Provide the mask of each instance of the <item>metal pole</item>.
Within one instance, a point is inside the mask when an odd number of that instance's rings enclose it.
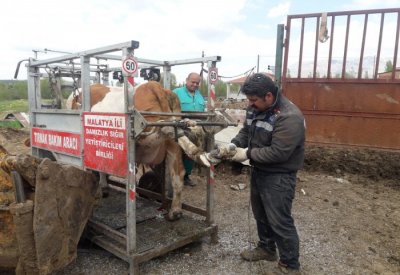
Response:
[[[128,157],[128,168],[127,166],[128,183],[126,186],[126,207],[127,229],[127,251],[129,266],[129,275],[138,274],[138,263],[136,262],[135,255],[137,251],[136,232],[136,182],[135,159],[135,140],[133,136],[130,136],[132,132],[132,127],[133,123],[127,123],[128,132],[127,130]],[[133,76],[124,76],[124,89],[125,109],[125,113],[128,113],[129,107],[129,86],[133,86]],[[129,56],[133,56],[133,48],[124,48],[122,52],[123,52],[123,59]],[[134,102],[131,104],[134,105]]]
[[[164,88],[170,90],[171,88],[171,66],[169,65],[164,65],[163,68],[163,76],[164,74],[163,84]]]
[[[82,97],[83,111],[90,111],[91,106],[90,105],[91,100],[90,95],[90,57],[86,56],[81,56],[81,79]]]
[[[276,48],[275,67],[275,81],[278,86],[281,86],[281,82],[282,64],[283,55],[284,39],[284,25],[280,23],[277,27],[277,39]]]
[[[215,180],[214,176],[215,172],[215,168],[212,164],[208,170],[207,181],[207,190],[206,213],[206,221],[209,225],[213,225],[215,221],[214,220],[214,209],[215,205],[214,198],[214,188]],[[211,74],[209,73],[207,78],[208,90],[208,96],[209,100],[208,105],[208,112],[215,112],[215,100],[216,98],[215,93],[215,89],[214,84],[210,81]],[[215,141],[213,135],[207,135],[207,151],[213,150]],[[212,68],[216,68],[216,61],[211,62],[211,60],[208,64],[208,71],[210,72]],[[217,241],[217,231],[211,234],[211,242],[216,243]]]

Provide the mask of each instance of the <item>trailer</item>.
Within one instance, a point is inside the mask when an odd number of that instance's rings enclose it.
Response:
[[[198,115],[206,118],[213,114],[215,97],[214,84],[217,79],[217,62],[221,61],[221,56],[215,56],[181,60],[160,61],[135,57],[134,51],[139,48],[139,42],[133,40],[122,43],[41,60],[30,57],[27,65],[28,75],[28,92],[32,155],[76,166],[86,171],[92,171],[100,176],[101,180],[109,180],[113,195],[106,198],[94,212],[87,225],[84,235],[96,244],[129,263],[129,274],[138,274],[140,263],[159,256],[197,240],[205,236],[210,236],[212,243],[217,241],[218,228],[214,218],[214,166],[209,167],[207,175],[206,205],[202,208],[186,204],[181,207],[190,214],[173,223],[165,221],[157,210],[160,206],[168,204],[169,199],[165,191],[160,194],[141,189],[136,186],[135,155],[135,140],[148,123],[142,114],[130,106],[129,91],[135,84],[135,77],[139,75],[148,79],[159,78],[161,69],[163,73],[164,87],[169,89],[172,66],[200,63],[207,65],[209,74],[208,79],[208,112]],[[90,113],[90,84],[95,83],[109,84],[109,78],[111,73],[116,81],[123,83],[125,112],[120,114],[112,113]],[[83,99],[81,111],[64,109],[62,97],[63,78],[71,78],[69,85],[73,91],[78,88],[82,89]],[[54,92],[54,101],[50,104],[41,98],[41,82],[42,78],[47,78]],[[95,140],[88,129],[93,127],[107,132],[108,138],[102,139],[100,143]],[[110,122],[114,127],[104,127],[95,123],[100,120]],[[208,150],[213,148],[214,136],[207,136]],[[140,195],[157,199],[152,201],[143,199]],[[116,211],[108,206],[117,205]],[[118,134],[113,134],[113,129],[117,129]],[[117,62],[117,66],[112,66],[111,62]],[[107,150],[102,151],[102,143]],[[115,198],[114,204],[109,202]]]

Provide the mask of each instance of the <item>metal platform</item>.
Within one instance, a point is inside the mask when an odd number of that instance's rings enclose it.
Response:
[[[136,251],[133,257],[137,270],[140,263],[162,255],[168,252],[200,239],[205,236],[210,235],[216,235],[218,230],[217,225],[209,225],[205,220],[186,212],[182,218],[177,221],[171,222],[165,220],[164,215],[166,212],[161,203],[138,197],[136,203]],[[86,236],[89,240],[120,258],[129,262],[130,259],[126,250],[126,209],[125,194],[114,190],[110,190],[108,197],[101,200],[100,204],[95,208],[92,217],[89,221]]]

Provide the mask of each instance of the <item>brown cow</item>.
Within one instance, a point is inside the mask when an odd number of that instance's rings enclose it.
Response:
[[[174,128],[170,126],[162,127],[147,127],[141,134],[136,141],[135,156],[135,161],[141,164],[153,166],[161,164],[165,159],[167,176],[167,181],[173,189],[173,195],[171,207],[167,216],[168,220],[175,220],[180,218],[182,214],[181,203],[182,205],[181,195],[183,187],[184,165],[183,167],[181,146],[187,154],[199,163],[208,166],[210,165],[206,158],[204,153],[185,136],[178,137],[178,142],[176,142]],[[179,98],[171,91],[163,88],[158,82],[150,81],[139,86],[135,89],[134,96],[135,109],[139,111],[161,112],[168,113],[181,113]],[[99,84],[91,85],[91,111],[96,112],[124,112],[124,106],[123,98],[124,96],[123,89],[119,87],[109,87]],[[174,120],[178,119],[177,117],[153,115],[149,115],[144,117],[148,122]],[[76,108],[80,106],[81,95],[69,100],[72,104],[72,108]],[[101,101],[96,103],[96,99]]]

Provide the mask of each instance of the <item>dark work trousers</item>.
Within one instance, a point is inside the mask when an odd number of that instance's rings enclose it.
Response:
[[[251,175],[251,201],[252,209],[257,225],[259,239],[259,246],[269,251],[274,253],[277,246],[281,262],[287,265],[291,268],[296,269],[300,268],[299,259],[299,239],[292,215],[291,216],[292,202],[295,195],[296,173],[270,173],[254,168]]]

